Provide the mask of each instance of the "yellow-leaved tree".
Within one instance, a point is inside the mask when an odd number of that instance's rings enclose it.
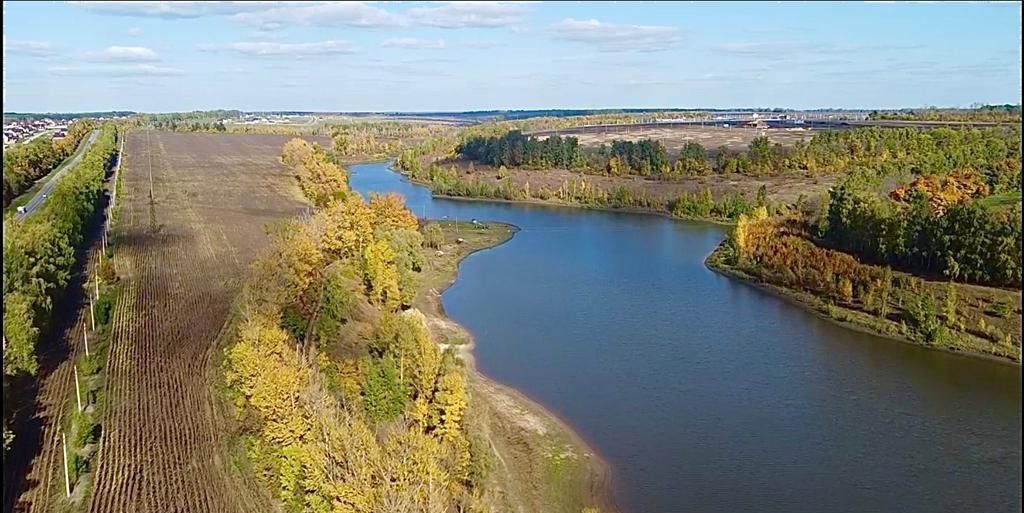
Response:
[[[742,261],[746,256],[749,249],[749,244],[748,242],[751,230],[755,228],[760,223],[768,219],[767,207],[762,206],[755,208],[751,215],[741,214],[738,219],[736,227],[733,232],[731,241],[738,260]]]
[[[308,199],[316,206],[320,207],[327,206],[345,197],[348,191],[347,174],[341,167],[331,162],[327,155],[318,148],[314,147],[313,151],[302,160],[302,169],[299,176],[301,188]]]
[[[352,257],[361,255],[364,248],[373,239],[374,229],[374,217],[371,211],[362,199],[356,195],[349,195],[341,201],[334,203],[322,210],[322,215],[325,221],[325,229],[323,243],[325,251],[333,257],[338,258]]]
[[[310,378],[310,371],[302,364],[294,347],[288,343],[288,335],[271,317],[264,315],[254,315],[244,321],[239,330],[238,342],[227,351],[227,381],[240,393],[239,406],[249,405],[263,424],[263,435],[267,440],[278,444],[287,445],[298,443],[308,430],[309,424],[300,405],[300,397]]]
[[[364,274],[367,290],[367,294],[373,303],[391,310],[398,306],[401,296],[399,288],[399,279],[398,272],[394,260],[395,256],[387,241],[378,240],[370,243],[364,248],[362,254]]]
[[[405,207],[403,196],[394,193],[383,194],[372,194],[369,205],[372,212],[375,226],[386,230],[395,229],[402,229],[417,230],[418,226],[417,217]]]
[[[433,434],[439,438],[452,453],[454,473],[460,481],[468,481],[471,462],[470,445],[463,426],[463,421],[468,405],[468,398],[465,373],[457,363],[452,349],[445,353],[443,369],[438,380],[432,406],[432,418]]]
[[[310,155],[313,151],[313,146],[308,142],[302,139],[294,138],[284,145],[282,153],[282,160],[285,165],[291,169],[298,169],[303,163],[306,157]]]

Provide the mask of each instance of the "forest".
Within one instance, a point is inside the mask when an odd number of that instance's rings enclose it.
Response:
[[[673,160],[658,140],[616,141],[589,152],[582,150],[574,138],[551,137],[544,140],[513,131],[503,135],[471,136],[455,149],[462,157],[487,165],[532,168],[558,167],[614,176],[633,175],[667,179],[716,173],[735,173],[754,176],[794,173],[843,174],[857,168],[872,168],[877,176],[928,174],[945,174],[956,171],[971,170],[981,174],[993,193],[1020,188],[1020,127],[979,129],[941,127],[932,129],[867,127],[850,130],[819,132],[809,141],[787,149],[763,136],[754,139],[746,151],[736,152],[720,147],[709,160],[707,150],[696,142],[687,142]]]
[[[56,140],[49,136],[42,136],[26,143],[13,145],[3,151],[3,206],[7,207],[15,198],[26,191],[38,180],[58,166],[74,152],[83,139],[93,129],[93,121],[86,119],[71,123],[68,128],[66,137]]]
[[[544,168],[550,167],[567,168],[579,167],[583,161],[582,154],[576,138],[570,137],[562,138],[556,135],[543,139],[525,136],[520,131],[512,130],[499,137],[488,137],[478,136],[469,138],[459,146],[456,151],[465,158],[481,163],[493,166]]]
[[[181,113],[149,114],[140,116],[139,121],[147,123],[153,128],[157,130],[186,131],[207,132],[211,131],[222,132],[227,130],[222,120],[241,117],[241,112],[236,110],[214,110],[212,111],[196,111]]]
[[[1011,209],[987,208],[968,198],[963,198],[947,207],[931,201],[928,194],[916,189],[911,192],[907,201],[893,201],[845,184],[831,190],[824,236],[826,242],[870,262],[889,265],[914,272],[945,277],[949,279],[993,286],[1021,287],[1021,213],[1019,205]]]
[[[754,138],[747,152],[732,153],[723,148],[717,152],[712,169],[716,172],[759,175],[792,173],[843,174],[859,168],[869,168],[878,176],[945,174],[956,171],[972,170],[981,174],[994,192],[1020,188],[1020,127],[982,129],[941,127],[932,129],[867,127],[852,130],[819,132],[807,143],[798,143],[790,149],[771,143],[764,137]]]
[[[958,350],[967,349],[1016,361],[1020,360],[1020,335],[1001,329],[988,319],[993,315],[1001,319],[1012,315],[1013,303],[996,303],[989,307],[979,307],[980,301],[960,292],[955,283],[931,283],[919,277],[895,272],[891,267],[865,264],[850,254],[818,245],[811,241],[815,229],[802,216],[768,217],[767,210],[759,208],[749,215],[741,216],[727,243],[709,261],[714,267],[719,257],[728,268],[737,269],[758,281],[800,292],[806,291],[822,302],[827,316],[841,320],[856,319],[858,325],[869,326],[885,334],[903,336],[924,344]],[[841,307],[852,313],[841,313],[834,307]]]
[[[636,142],[617,140],[612,142],[610,147],[603,145],[599,148],[597,154],[600,159],[607,162],[606,167],[607,174],[612,176],[631,175],[647,176],[652,175],[665,175],[669,173],[669,160],[665,149],[660,142],[648,139],[644,139]]]
[[[940,108],[910,109],[891,111],[874,111],[870,113],[868,119],[875,120],[940,121],[973,122],[993,122],[1020,123],[1022,119],[1020,105],[1003,104],[1005,105],[983,105],[967,109],[944,109]]]
[[[464,420],[468,406],[465,369],[451,350],[442,352],[433,341],[421,313],[408,307],[417,290],[417,276],[423,261],[423,237],[417,221],[398,196],[373,196],[368,203],[347,187],[347,172],[334,164],[325,150],[297,139],[287,143],[281,158],[295,173],[304,192],[317,208],[308,219],[288,222],[272,231],[272,247],[253,266],[254,274],[243,290],[224,363],[226,381],[246,430],[243,434],[248,455],[261,475],[267,477],[287,511],[478,511],[476,488],[483,472],[479,443],[469,435]]]

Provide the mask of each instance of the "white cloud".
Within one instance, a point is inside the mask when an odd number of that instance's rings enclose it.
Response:
[[[382,47],[392,48],[413,49],[442,49],[446,48],[446,44],[444,40],[427,40],[412,38],[393,38],[385,40],[381,44]]]
[[[264,30],[274,30],[290,25],[343,26],[370,28],[405,25],[402,17],[383,9],[360,2],[333,2],[331,3],[299,4],[261,4],[272,7],[233,14],[230,19],[240,23],[257,26]]]
[[[90,60],[98,61],[121,62],[151,62],[159,60],[157,53],[151,49],[146,47],[136,46],[131,47],[127,46],[111,46],[102,51],[96,52],[90,52],[85,56]]]
[[[364,61],[348,63],[347,67],[365,69],[403,76],[420,75],[436,77],[451,76],[445,69],[451,64],[457,61],[453,59],[437,58],[435,59],[408,59],[400,61],[379,59],[371,59]]]
[[[417,7],[408,10],[409,17],[415,24],[443,28],[487,28],[506,27],[520,25],[525,22],[530,9],[522,2],[449,2],[443,5],[432,7]]]
[[[132,37],[139,37],[143,35],[145,31],[141,28],[137,27],[132,27],[127,30],[127,34]]]
[[[29,55],[35,57],[51,57],[57,55],[57,50],[51,43],[43,41],[15,40],[9,40],[4,37],[4,52],[14,54]]]
[[[306,43],[251,42],[238,42],[221,45],[200,45],[200,49],[206,51],[228,51],[250,56],[265,57],[294,57],[298,58],[316,56],[344,54],[353,53],[353,48],[348,42],[328,40],[320,42]]]
[[[210,15],[223,15],[232,14],[254,10],[263,10],[268,8],[271,4],[255,2],[215,2],[173,1],[81,1],[72,3],[86,9],[97,13],[126,16],[162,18],[167,19],[194,18]]]
[[[500,46],[499,43],[492,41],[465,41],[458,43],[458,46],[466,48],[477,49],[487,49],[494,48]]]
[[[128,76],[165,76],[180,75],[184,73],[182,69],[145,64],[128,64],[124,65],[58,66],[48,68],[49,72],[56,75],[79,76],[91,76],[100,75],[109,77]]]
[[[82,1],[73,3],[84,9],[101,14],[168,19],[181,19],[214,16],[225,16],[238,23],[258,27],[263,30],[276,30],[289,25],[342,26],[372,28],[421,25],[444,28],[476,28],[515,27],[523,24],[530,10],[525,2],[448,2],[425,7],[414,7],[403,13],[390,11],[367,2],[263,2],[247,1],[237,2],[151,1],[147,2],[103,1]]]
[[[713,52],[732,57],[763,59],[787,59],[795,57],[816,57],[855,54],[867,52],[880,52],[885,53],[913,51],[922,48],[920,45],[891,45],[887,44],[871,45],[837,45],[829,43],[820,43],[805,41],[771,41],[767,42],[736,42],[719,44],[711,47]]]
[[[665,26],[623,25],[602,22],[594,19],[582,20],[568,18],[548,28],[553,38],[592,45],[603,51],[641,51],[645,52],[666,50],[676,46],[682,39],[678,28]]]
[[[756,42],[750,43],[744,42],[719,44],[711,48],[717,53],[739,57],[746,57],[765,58],[782,57],[800,53],[808,53],[820,50],[818,46],[810,43],[789,41],[779,42]]]

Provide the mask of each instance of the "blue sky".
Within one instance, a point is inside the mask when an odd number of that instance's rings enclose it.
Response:
[[[707,107],[884,108],[1020,102],[1020,3],[613,3],[406,3],[102,2],[34,3],[4,2],[4,111],[77,111],[121,109],[154,112],[200,109],[363,111],[441,111],[482,109]]]

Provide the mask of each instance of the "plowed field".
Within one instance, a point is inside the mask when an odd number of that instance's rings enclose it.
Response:
[[[134,131],[127,138],[123,168],[123,186],[118,199],[123,208],[115,231],[120,235],[114,258],[125,287],[115,308],[107,371],[106,409],[97,460],[94,489],[89,510],[96,513],[163,512],[249,512],[263,509],[261,497],[233,475],[226,460],[211,381],[211,368],[221,350],[214,345],[250,261],[267,242],[265,224],[300,213],[306,207],[292,177],[278,159],[286,137],[255,135],[195,134]]]

